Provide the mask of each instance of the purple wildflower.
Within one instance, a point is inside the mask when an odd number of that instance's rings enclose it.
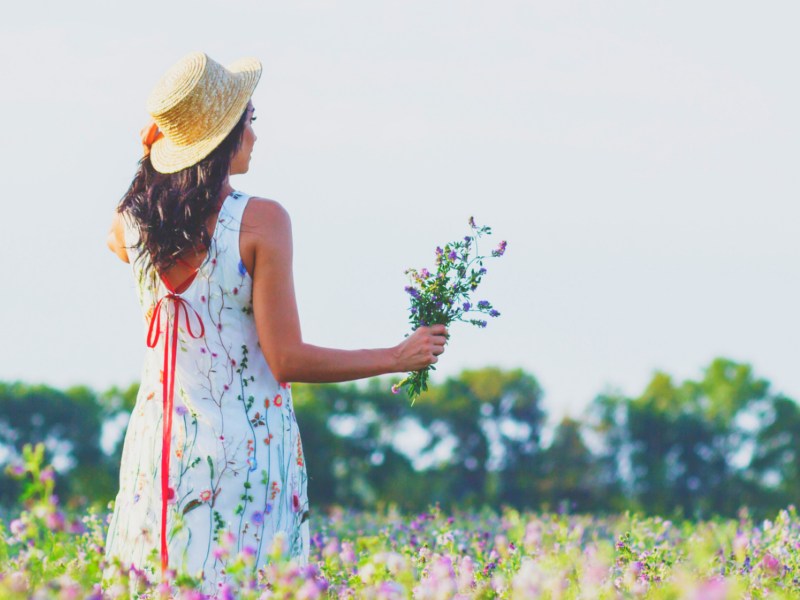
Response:
[[[492,251],[492,255],[493,257],[497,257],[501,256],[505,253],[507,244],[505,240],[500,242],[500,243],[496,249]]]
[[[448,259],[451,261],[455,261],[456,260],[458,256],[456,252],[453,249],[448,255]]]
[[[265,515],[269,515],[272,511],[273,506],[272,505],[271,503],[267,503],[265,507],[264,513]]]
[[[487,309],[491,306],[489,302],[485,300],[482,300],[478,302],[477,307],[480,310]]]
[[[180,405],[175,408],[175,412],[180,416],[184,416],[188,413],[188,409],[184,406]]]
[[[492,309],[489,313],[490,316],[492,317],[496,317],[500,316],[500,312],[494,309]]]
[[[54,531],[63,531],[65,526],[65,519],[64,514],[60,511],[55,511],[57,512],[48,513],[45,518],[45,522],[49,530]]]
[[[251,516],[251,520],[255,525],[259,525],[263,524],[264,520],[264,513],[261,511],[257,510],[253,512]]]
[[[420,293],[417,289],[412,286],[405,286],[405,291],[414,298],[418,298],[420,297]]]
[[[426,278],[430,277],[430,273],[427,268],[423,268],[420,273],[420,275],[422,278]]]

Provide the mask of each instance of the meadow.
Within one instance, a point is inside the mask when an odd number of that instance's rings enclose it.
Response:
[[[800,593],[800,520],[793,506],[780,512],[774,520],[755,521],[743,510],[737,519],[677,521],[628,513],[609,517],[520,511],[513,508],[445,511],[434,505],[428,511],[405,515],[390,507],[368,512],[333,508],[312,518],[312,547],[309,565],[300,566],[282,558],[282,539],[277,537],[268,559],[257,566],[247,548],[238,556],[228,584],[219,588],[218,598],[360,598],[395,599],[498,598],[601,599],[632,598],[718,600],[730,598],[796,598]],[[107,509],[97,507],[81,512],[62,506],[54,493],[55,471],[43,464],[44,448],[27,446],[24,461],[10,474],[24,482],[18,510],[0,518],[0,598],[166,598],[201,599],[193,574],[170,572],[166,583],[147,565],[136,568],[104,561],[103,550]],[[226,536],[222,536],[218,552],[228,552]]]

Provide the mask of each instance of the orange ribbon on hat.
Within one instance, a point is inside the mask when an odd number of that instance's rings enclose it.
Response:
[[[160,139],[164,137],[163,133],[159,129],[155,122],[152,122],[140,131],[141,140],[145,157],[149,156],[153,144]]]

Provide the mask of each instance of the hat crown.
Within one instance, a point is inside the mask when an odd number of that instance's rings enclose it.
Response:
[[[234,74],[202,52],[193,52],[171,67],[161,78],[149,96],[147,103],[147,110],[163,134],[178,146],[189,145],[214,135],[237,100],[238,89]]]

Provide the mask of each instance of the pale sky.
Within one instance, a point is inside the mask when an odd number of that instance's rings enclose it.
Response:
[[[487,298],[504,314],[484,330],[455,325],[438,376],[489,365],[523,368],[539,378],[551,418],[579,413],[598,393],[611,388],[637,395],[658,368],[681,378],[697,377],[716,355],[749,363],[778,390],[800,400],[800,211],[797,161],[800,155],[798,3],[704,2],[273,1],[71,2],[13,3],[0,23],[3,131],[0,160],[5,197],[0,245],[0,379],[66,385],[82,383],[101,389],[138,379],[145,338],[129,269],[104,247],[111,214],[135,172],[147,95],[164,70],[189,51],[202,50],[224,64],[248,55],[260,58],[265,68],[255,95],[257,141],[249,174],[231,180],[236,189],[281,201],[293,217],[295,274],[304,338],[314,344],[348,348],[390,346],[407,332],[406,267],[432,266],[434,246],[465,235],[469,215],[495,228],[494,242],[509,240],[507,256],[494,262],[475,300]]]

